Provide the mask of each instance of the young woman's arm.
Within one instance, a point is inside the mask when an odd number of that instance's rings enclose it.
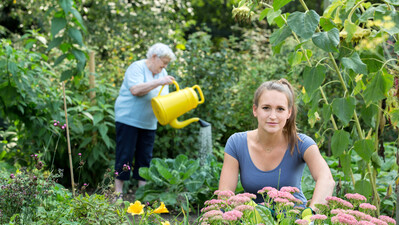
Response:
[[[304,159],[308,166],[312,176],[316,183],[312,198],[309,205],[314,211],[315,207],[316,209],[315,204],[327,203],[326,202],[325,198],[332,195],[335,186],[335,182],[332,176],[330,169],[328,165],[320,153],[319,149],[316,145],[312,145],[306,150],[304,155]]]
[[[219,190],[229,190],[233,192],[235,192],[235,190],[237,186],[239,170],[239,164],[237,160],[233,157],[230,155],[226,153],[224,153],[224,160],[219,183]]]

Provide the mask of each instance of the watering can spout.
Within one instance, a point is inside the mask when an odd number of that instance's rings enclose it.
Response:
[[[188,125],[194,122],[200,121],[199,120],[199,118],[195,117],[193,118],[191,118],[181,122],[176,119],[173,120],[168,124],[172,127],[176,129],[180,129],[183,128]]]

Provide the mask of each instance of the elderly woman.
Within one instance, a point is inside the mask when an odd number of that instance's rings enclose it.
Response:
[[[157,125],[157,120],[153,112],[151,105],[151,98],[157,96],[162,86],[172,84],[174,77],[168,75],[165,69],[170,62],[176,59],[176,57],[171,49],[166,44],[158,43],[150,47],[147,53],[147,58],[133,62],[126,71],[123,82],[120,88],[119,95],[116,100],[115,107],[116,135],[116,148],[115,169],[117,173],[115,181],[115,192],[122,198],[124,180],[130,180],[130,168],[133,167],[133,178],[138,181],[139,186],[145,185],[145,181],[138,173],[140,167],[149,167],[152,157],[153,147]],[[164,88],[161,94],[164,95],[169,93],[168,88]],[[132,165],[133,158],[135,158],[134,168]]]

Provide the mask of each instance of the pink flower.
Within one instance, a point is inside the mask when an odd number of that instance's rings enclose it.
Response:
[[[366,197],[360,194],[356,193],[352,194],[353,193],[348,193],[344,195],[346,196],[345,197],[350,200],[366,201],[367,199]]]
[[[346,212],[346,210],[340,209],[332,209],[331,212],[331,214],[345,214]]]
[[[254,194],[245,192],[245,193],[238,194],[238,195],[242,195],[247,197],[251,199],[256,199],[257,196]]]
[[[235,196],[231,196],[227,201],[228,204],[231,205],[235,206],[244,204],[250,202],[251,200],[250,198],[244,195],[241,195],[239,194]]]
[[[214,220],[218,220],[222,219],[222,215],[223,215],[222,211],[218,210],[212,210],[207,212],[203,215],[204,220],[205,219]]]
[[[377,219],[379,219],[386,222],[386,223],[390,223],[396,225],[396,221],[392,218],[388,216],[382,215]]]
[[[226,203],[225,200],[217,199],[210,199],[212,200],[208,200],[203,203],[206,205],[213,205],[224,204]]]
[[[265,187],[258,191],[259,195],[260,194],[266,193],[272,190],[276,190],[277,191],[275,188],[271,187]]]
[[[293,193],[300,192],[298,188],[296,187],[287,186],[283,187],[279,190],[283,192],[288,192],[292,194]]]
[[[229,190],[217,190],[213,193],[218,196],[219,199],[224,198],[226,199],[234,195],[234,192],[233,192]]]
[[[240,205],[236,207],[235,206],[235,210],[242,211],[240,212],[249,211],[253,211],[254,209],[254,207],[249,205]]]
[[[340,198],[334,196],[330,196],[326,198],[327,201],[330,207],[333,208],[335,207],[331,207],[335,205],[336,205],[340,207],[347,208],[353,208],[353,205],[349,202]]]
[[[243,214],[243,213],[237,210],[231,210],[233,211],[228,211],[222,214],[224,215],[222,216],[224,220],[229,221],[235,221],[241,218]]]
[[[376,218],[373,218],[369,221],[376,225],[389,225],[387,223],[381,220]]]
[[[78,152],[78,156],[81,156],[83,154],[79,153]]]
[[[374,223],[370,223],[372,222],[361,220],[363,221],[359,221],[358,224],[359,225],[374,225]]]
[[[373,211],[377,210],[376,206],[373,205],[368,203],[363,203],[358,206],[362,209],[369,210],[373,210]]]
[[[341,214],[343,213],[339,214],[331,218],[331,221],[334,223],[339,223],[351,225],[356,225],[357,223],[357,221],[355,217],[351,215],[345,214]]]
[[[327,219],[327,216],[325,215],[317,214],[310,217],[311,222],[312,221],[321,220],[322,221]]]
[[[308,225],[309,223],[309,221],[305,219],[297,219],[295,222],[295,224],[304,225]]]

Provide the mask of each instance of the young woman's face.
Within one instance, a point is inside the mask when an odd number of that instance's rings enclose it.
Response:
[[[288,100],[286,95],[282,92],[274,90],[265,90],[261,95],[258,102],[258,107],[253,106],[253,115],[257,118],[258,122],[258,128],[262,129],[268,133],[277,133],[282,132],[285,125],[291,114],[291,109],[288,108]]]

